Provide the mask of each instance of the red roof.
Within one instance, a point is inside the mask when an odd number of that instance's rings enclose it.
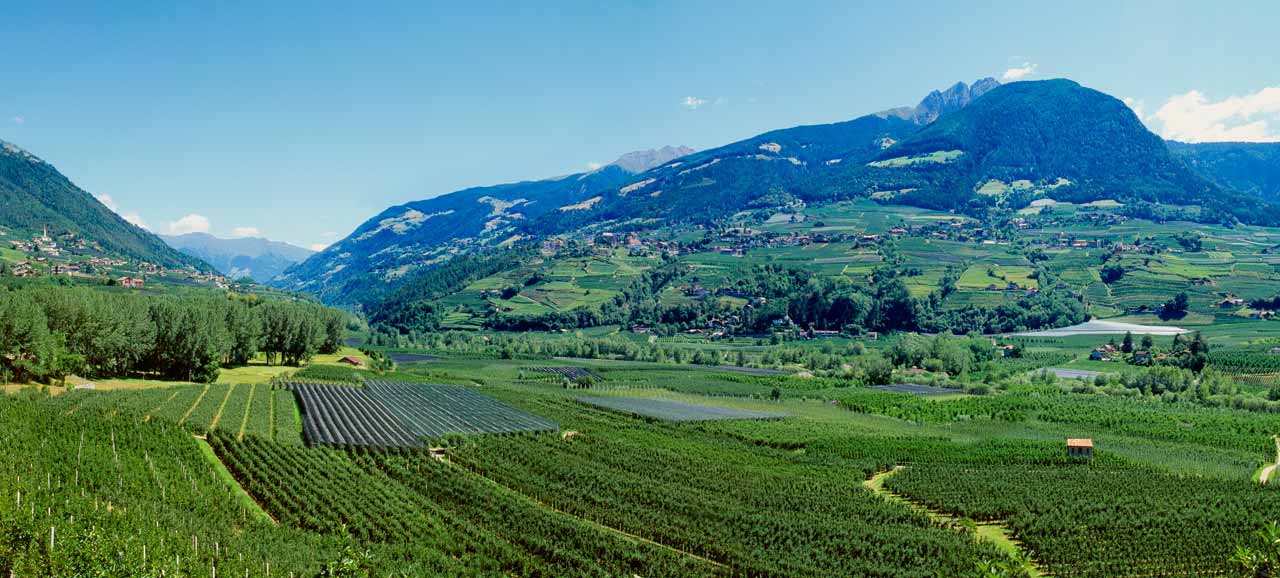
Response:
[[[361,365],[364,363],[359,358],[352,356],[344,356],[338,361],[340,362],[347,363],[353,365]]]

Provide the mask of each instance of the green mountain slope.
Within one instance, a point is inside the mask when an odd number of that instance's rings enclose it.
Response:
[[[1194,170],[1222,187],[1258,196],[1273,201],[1280,200],[1280,143],[1217,142],[1213,143],[1185,143],[1170,141],[1168,145],[1171,152],[1185,161]]]
[[[39,233],[46,227],[51,236],[73,233],[101,246],[105,253],[170,267],[189,265],[205,270],[211,270],[206,263],[171,248],[155,235],[126,221],[87,192],[79,188],[49,164],[15,145],[0,140],[0,224],[18,236],[25,237]]]
[[[1267,204],[1253,196],[1226,190],[1198,175],[1170,152],[1164,141],[1148,130],[1122,101],[1068,80],[1009,83],[991,91],[963,110],[947,115],[882,153],[863,180],[874,181],[883,173],[901,172],[916,180],[917,190],[901,200],[941,208],[958,208],[975,199],[977,190],[988,181],[1052,183],[1064,178],[1072,184],[1055,190],[1054,199],[1079,202],[1109,199],[1195,206],[1233,216],[1242,221],[1257,224],[1274,224],[1280,216],[1265,211]],[[946,162],[926,162],[894,166],[895,162],[942,153],[955,155]]]

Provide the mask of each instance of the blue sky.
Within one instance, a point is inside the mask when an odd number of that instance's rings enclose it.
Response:
[[[894,106],[913,104],[931,89],[984,76],[1037,79],[1065,76],[1129,101],[1155,131],[1186,140],[1276,140],[1280,132],[1280,4],[1183,2],[1092,3],[852,2],[378,2],[24,3],[6,6],[0,29],[6,50],[0,84],[0,136],[51,162],[86,190],[106,197],[112,207],[158,232],[204,230],[223,236],[255,233],[305,246],[333,242],[387,206],[463,188],[574,172],[632,150],[672,144],[709,148],[778,127],[843,120]]]

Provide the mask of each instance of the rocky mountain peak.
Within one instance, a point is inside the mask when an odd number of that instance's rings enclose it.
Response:
[[[691,154],[697,151],[687,146],[672,146],[668,145],[660,148],[629,152],[621,156],[611,164],[633,174],[640,173],[664,164],[677,158]]]

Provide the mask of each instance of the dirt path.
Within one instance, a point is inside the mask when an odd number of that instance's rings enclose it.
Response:
[[[1276,463],[1263,468],[1259,477],[1259,483],[1262,485],[1267,485],[1275,471],[1280,465],[1280,436],[1277,436],[1272,439],[1275,442],[1277,454]]]
[[[227,392],[211,422],[208,427],[208,430],[212,431],[216,428],[220,421],[224,410],[230,398],[236,389],[237,385],[233,384],[228,388]]]
[[[253,409],[253,403],[257,385],[250,385],[250,389],[246,406],[246,410],[242,418],[237,437],[237,441],[243,441],[248,421]]]
[[[184,414],[182,418],[178,421],[178,425],[183,425],[188,418],[201,403],[211,387],[205,385],[203,389],[195,401]]]
[[[1024,554],[1020,543],[1013,539],[1007,528],[996,522],[987,522],[979,523],[960,517],[950,515],[930,509],[920,504],[916,503],[885,488],[884,484],[887,479],[905,468],[904,466],[897,466],[890,470],[876,474],[862,483],[864,487],[890,501],[923,513],[936,522],[949,525],[967,525],[971,524],[975,527],[978,538],[986,541],[1012,557]],[[1047,576],[1041,568],[1037,567],[1031,571],[1033,576]]]
[[[462,471],[478,477],[493,485],[533,504],[540,508],[565,516],[592,527],[635,541],[643,543],[720,568],[727,568],[723,564],[699,555],[648,539],[614,527],[586,519],[544,503],[515,489],[509,487],[460,465],[454,464],[449,460],[446,454],[442,454],[437,460]]]

